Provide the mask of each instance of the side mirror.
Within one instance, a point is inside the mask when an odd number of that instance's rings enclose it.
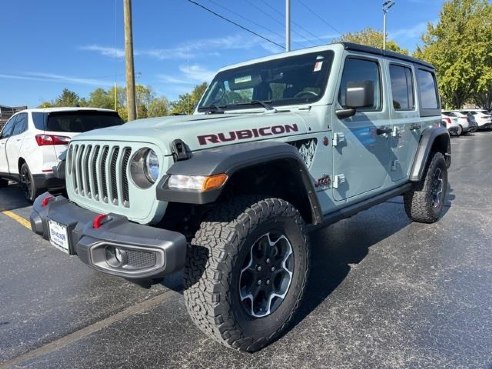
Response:
[[[345,103],[344,108],[336,111],[336,114],[339,119],[343,119],[348,118],[356,114],[356,108],[372,107],[374,104],[374,85],[373,81],[366,80],[364,81],[349,81],[346,88],[345,93]]]
[[[346,96],[346,107],[355,109],[359,108],[370,107],[374,105],[374,85],[373,81],[367,80],[365,81],[350,81],[347,83]]]

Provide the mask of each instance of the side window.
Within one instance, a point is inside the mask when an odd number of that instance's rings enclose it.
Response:
[[[17,135],[22,133],[27,130],[27,114],[23,113],[21,114],[19,114],[16,121],[15,126],[13,130],[12,135]]]
[[[39,130],[45,130],[45,126],[46,114],[47,113],[33,112],[31,114],[34,125],[35,128]]]
[[[414,92],[412,71],[410,68],[398,65],[391,64],[389,68],[390,72],[391,85],[393,106],[395,110],[399,111],[406,110],[414,110],[415,106],[414,99]]]
[[[10,118],[5,125],[2,131],[1,138],[6,138],[11,136],[12,134],[13,129],[18,116],[13,116],[15,117]]]
[[[439,109],[439,102],[437,92],[437,86],[435,78],[432,72],[422,69],[418,69],[417,74],[417,79],[419,92],[421,101],[421,105],[422,109]]]
[[[345,106],[346,91],[348,82],[372,81],[374,86],[374,103],[372,107],[362,109],[365,111],[374,111],[381,110],[382,106],[381,86],[380,69],[378,64],[376,61],[354,58],[347,58],[345,62],[339,93],[339,102],[341,106]]]

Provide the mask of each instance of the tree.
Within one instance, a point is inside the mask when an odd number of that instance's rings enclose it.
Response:
[[[364,45],[378,48],[382,48],[383,44],[383,33],[378,31],[371,28],[367,28],[359,32],[349,33],[344,34],[336,41],[341,42],[352,42]],[[390,40],[386,40],[386,49],[408,55],[408,50],[399,47],[395,41]]]
[[[168,100],[164,97],[157,97],[159,98],[154,98],[150,103],[148,107],[148,117],[156,117],[169,115],[169,104]]]
[[[428,61],[436,67],[443,102],[451,108],[461,108],[465,102],[475,97],[476,99],[487,94],[492,84],[492,45],[491,41],[492,35],[492,5],[486,0],[450,0],[445,2],[441,10],[439,22],[435,25],[428,23],[427,32],[422,37],[423,47],[416,50],[416,56]]]
[[[98,88],[93,91],[90,94],[88,102],[88,106],[100,108],[113,109],[115,104],[114,99],[114,94],[115,93],[111,94],[111,90],[105,90],[102,88]],[[113,90],[114,93],[114,87]]]
[[[60,107],[75,107],[80,106],[80,99],[78,95],[74,92],[66,88],[62,91],[62,92],[60,96],[58,96],[54,103],[55,106]]]
[[[54,106],[54,103],[51,101],[45,101],[41,103],[38,107],[39,108],[50,108]]]
[[[205,82],[196,86],[191,93],[187,93],[179,96],[179,99],[171,104],[172,108],[171,109],[171,114],[192,114],[198,103],[200,99],[207,87],[207,83]]]
[[[137,114],[137,118],[144,118],[148,117],[148,107],[154,98],[153,92],[151,88],[143,85],[138,84],[135,89],[136,95]]]

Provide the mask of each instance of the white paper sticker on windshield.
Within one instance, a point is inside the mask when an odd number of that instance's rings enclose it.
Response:
[[[317,61],[315,64],[313,72],[317,72],[321,70],[322,69],[323,61]]]
[[[237,84],[248,82],[249,82],[253,79],[252,78],[249,74],[248,76],[246,76],[235,78],[234,83]]]

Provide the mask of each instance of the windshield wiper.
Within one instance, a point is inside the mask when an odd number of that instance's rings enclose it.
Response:
[[[238,103],[233,105],[241,106],[246,105],[259,105],[263,107],[267,110],[274,110],[274,108],[270,105],[272,104],[272,100],[265,101],[255,100],[251,100],[253,101],[242,103]]]
[[[224,112],[224,106],[218,106],[214,104],[210,104],[212,105],[201,107],[198,110],[207,114],[223,114]]]

